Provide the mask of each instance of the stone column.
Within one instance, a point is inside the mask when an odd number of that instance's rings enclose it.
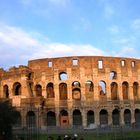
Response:
[[[40,123],[41,129],[42,129],[46,128],[45,119],[46,112],[45,114],[42,110],[40,113]]]
[[[86,100],[85,95],[85,84],[83,83],[81,83],[81,99],[82,103]]]
[[[99,109],[96,109],[95,112],[94,116],[95,114],[95,123],[98,127],[100,124],[100,118],[99,113]]]
[[[112,125],[112,110],[109,110],[108,113],[108,124],[109,126]]]
[[[93,75],[92,79],[93,77],[94,90],[94,101],[99,101],[99,95],[98,86],[98,82],[99,82],[97,77],[98,75],[98,69],[97,68],[93,68],[92,73],[93,71]]]
[[[130,84],[129,87],[129,97],[130,101],[134,101],[133,88],[133,84]]]
[[[120,83],[122,82],[118,83],[118,96],[121,102],[122,100],[123,102],[123,98],[122,87],[122,83]]]
[[[58,107],[59,105],[59,86],[56,82],[56,84],[54,84],[54,88],[55,98],[55,106]]]
[[[82,118],[82,124],[83,128],[86,128],[87,126],[87,114],[85,110],[83,110],[82,114],[81,112]]]
[[[138,101],[140,98],[140,83],[138,86]]]
[[[25,75],[22,75],[20,83],[21,85],[21,96],[28,97],[30,97],[30,94],[28,89],[27,78]]]
[[[42,85],[42,96],[45,98],[47,98],[46,87],[45,85]]]
[[[135,110],[133,109],[131,109],[131,121],[132,127],[135,122]]]
[[[106,85],[106,91],[107,97],[107,101],[110,101],[111,99],[111,90],[110,86],[111,86],[109,81]]]
[[[23,128],[26,127],[26,118],[27,110],[26,112],[25,108],[21,108],[21,125]]]
[[[99,96],[98,83],[94,83],[94,101],[99,101]]]
[[[70,129],[73,125],[73,120],[72,111],[70,109],[68,112],[69,124]]]
[[[124,126],[124,112],[123,108],[120,112],[120,125],[123,126]]]
[[[59,118],[60,112],[58,107],[55,112],[56,114],[56,126],[59,127],[60,125],[60,119]]]
[[[40,110],[41,109],[37,108],[33,111],[35,112],[36,120],[36,124],[37,128],[40,128],[40,124],[41,126],[40,121]]]
[[[13,85],[11,83],[9,86],[9,98],[12,99],[13,95]]]

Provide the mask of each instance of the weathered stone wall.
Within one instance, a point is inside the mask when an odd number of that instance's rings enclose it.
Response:
[[[9,71],[0,70],[0,99],[10,99],[13,105],[17,107],[21,113],[22,119],[22,126],[26,126],[27,120],[25,119],[29,110],[34,112],[36,117],[40,117],[38,115],[37,109],[39,109],[39,113],[41,113],[41,122],[37,125],[44,126],[48,126],[49,117],[49,113],[52,112],[55,114],[56,122],[55,122],[57,126],[65,126],[81,125],[85,127],[90,123],[94,123],[98,125],[115,125],[113,115],[113,110],[117,114],[118,110],[119,121],[119,125],[123,125],[127,123],[125,118],[130,119],[130,124],[131,124],[137,121],[135,116],[138,115],[136,110],[140,110],[140,87],[139,89],[140,81],[140,59],[124,58],[109,57],[97,56],[76,56],[72,57],[52,58],[33,60],[29,61],[28,66],[20,66],[17,68],[14,67],[9,69]],[[79,114],[79,120],[80,120],[80,115],[82,123],[79,121],[79,124],[75,124],[74,113]],[[128,117],[130,113],[130,117]]]

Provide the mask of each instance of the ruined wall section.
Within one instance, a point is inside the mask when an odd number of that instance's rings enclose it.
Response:
[[[0,98],[6,98],[12,100],[12,104],[15,106],[20,106],[20,102],[22,98],[26,98],[30,97],[29,81],[28,77],[31,72],[31,70],[26,66],[21,65],[18,67],[13,67],[9,68],[9,70],[8,71],[2,70],[1,69],[0,75],[1,79],[0,80]],[[16,97],[14,91],[17,90],[16,92],[19,92],[19,95],[17,96]],[[6,90],[5,92],[5,87],[7,87]],[[19,87],[16,87],[17,86]],[[16,88],[18,89],[15,89]],[[8,95],[5,95],[6,94]]]
[[[134,100],[133,91],[133,83],[136,82],[140,85],[139,80],[140,82],[140,60],[137,59],[125,58],[107,57],[99,56],[76,56],[72,57],[68,57],[50,58],[33,60],[29,61],[28,66],[19,66],[18,68],[14,67],[9,69],[8,71],[0,70],[0,97],[2,98],[5,96],[3,91],[4,86],[7,85],[9,89],[9,99],[20,98],[26,98],[37,97],[36,92],[35,85],[41,85],[42,89],[42,95],[47,101],[45,102],[52,102],[56,104],[55,106],[60,106],[61,104],[59,93],[59,85],[62,83],[67,83],[68,95],[67,101],[70,102],[68,105],[72,109],[72,102],[73,98],[72,91],[72,83],[76,81],[80,83],[81,97],[80,101],[89,104],[100,100],[100,90],[99,83],[101,81],[105,82],[106,86],[106,96],[101,99],[108,101],[112,100],[111,99],[111,86],[112,82],[117,83],[118,87],[118,96],[117,94],[119,100],[123,100],[122,90],[122,86],[123,82],[129,84],[129,95],[128,100]],[[55,97],[52,99],[47,99],[46,87],[48,83],[54,83],[54,89]],[[17,96],[14,95],[14,83],[21,83],[21,95]],[[93,81],[93,91],[86,93],[85,85],[87,81]],[[66,73],[68,77],[66,80],[60,80],[60,73]],[[114,79],[110,79],[110,72],[116,72],[116,76]],[[99,68],[99,60],[102,64],[102,68]],[[138,94],[140,99],[140,87]]]
[[[99,84],[98,86],[99,81],[104,81],[106,84],[107,99],[109,100],[111,99],[110,86],[112,82],[116,82],[118,84],[119,96],[119,97],[122,101],[122,83],[125,82],[129,83],[129,88],[130,92],[129,99],[133,99],[133,95],[131,95],[133,91],[132,87],[134,82],[139,82],[140,76],[140,62],[138,59],[124,58],[109,57],[97,56],[82,56],[78,57],[73,57],[51,58],[45,59],[41,59],[29,61],[28,67],[34,72],[34,84],[39,84],[43,85],[43,96],[46,97],[46,92],[45,90],[47,83],[51,82],[54,83],[55,92],[57,102],[59,99],[59,92],[58,88],[59,84],[63,82],[67,83],[68,87],[69,96],[68,99],[72,101],[71,91],[72,89],[71,84],[75,81],[76,81],[80,82],[81,86],[82,100],[86,100],[85,89],[85,82],[91,80],[89,81],[93,81],[94,87],[94,91],[93,98],[89,97],[91,99],[93,99],[97,101],[99,100]],[[62,72],[66,72],[68,76],[68,79],[64,81],[59,80],[59,73],[61,73]],[[118,76],[114,79],[110,80],[109,76],[111,71],[116,72]],[[102,68],[99,68],[99,66],[98,61],[102,61]],[[73,60],[77,60],[77,65],[73,64]],[[49,63],[50,61],[52,66],[49,67]],[[132,67],[132,63],[133,61],[133,65]],[[125,63],[123,64],[120,63]]]

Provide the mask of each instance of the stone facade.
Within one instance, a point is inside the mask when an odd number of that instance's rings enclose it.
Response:
[[[70,57],[50,58],[34,60],[29,61],[27,66],[12,67],[7,71],[0,69],[0,100],[10,100],[13,106],[15,106],[19,112],[19,118],[17,121],[17,126],[21,127],[34,126],[44,128],[51,126],[64,127],[66,128],[79,127],[85,128],[92,124],[93,124],[99,127],[110,126],[119,126],[134,125],[139,125],[140,121],[140,90],[139,86],[140,82],[140,60],[137,59],[127,58],[107,57],[99,56],[73,56],[75,57]]]

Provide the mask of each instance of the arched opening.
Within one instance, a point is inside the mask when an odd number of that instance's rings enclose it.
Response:
[[[20,112],[17,111],[16,116],[17,117],[16,122],[14,126],[17,127],[21,127],[21,116]]]
[[[108,112],[105,110],[103,108],[100,112],[100,123],[101,127],[107,126],[108,124]]]
[[[67,80],[67,73],[66,72],[63,72],[59,73],[59,80]]]
[[[27,76],[27,77],[28,80],[32,80],[32,76],[33,78],[32,73],[28,73]]]
[[[139,109],[135,109],[135,123],[137,127],[140,127],[140,110]]]
[[[119,126],[120,124],[120,113],[118,109],[114,109],[112,113],[112,124],[115,125]]]
[[[54,112],[50,111],[47,113],[47,126],[56,126],[56,116]]]
[[[129,84],[127,82],[123,82],[122,85],[122,90],[123,98],[124,100],[128,100],[128,96],[129,92],[128,93],[129,89]]]
[[[4,97],[5,98],[9,98],[9,90],[8,85],[4,85],[3,89]]]
[[[80,100],[81,98],[81,94],[80,83],[78,81],[74,81],[72,84],[72,98],[75,100]]]
[[[69,124],[68,113],[66,110],[62,110],[60,113],[60,123],[61,127],[68,127]]]
[[[117,79],[117,73],[115,71],[111,71],[109,77],[110,75],[110,80],[114,80]]]
[[[94,112],[91,110],[90,109],[87,113],[87,126],[89,126],[94,123]]]
[[[125,125],[131,125],[131,113],[129,109],[125,109],[124,114],[124,119]]]
[[[99,97],[100,101],[103,101],[107,99],[106,94],[106,83],[105,82],[101,80],[100,82],[99,80],[99,87],[98,85],[99,91]]]
[[[21,84],[18,82],[16,82],[13,86],[14,95],[16,96],[21,95]]]
[[[79,126],[77,127],[82,126],[82,116],[80,110],[77,109],[73,111],[73,126],[75,127]]]
[[[42,96],[42,86],[39,84],[38,83],[35,87],[36,96],[38,96],[36,97]]]
[[[34,112],[33,111],[29,111],[26,116],[26,123],[27,127],[35,127],[36,125],[36,117]]]
[[[47,92],[47,98],[54,98],[54,88],[53,83],[48,83],[47,86],[46,90]]]
[[[134,82],[133,85],[133,92],[134,100],[135,100],[139,99],[138,94],[139,96],[138,92],[139,88],[139,84],[136,82]]]
[[[79,88],[76,88],[72,90],[72,98],[75,100],[80,100],[81,98],[81,92]]]
[[[91,81],[86,81],[85,86],[85,91],[86,93],[93,92],[94,91],[93,82]]]
[[[111,82],[111,100],[117,100],[118,98],[118,87],[117,83],[113,82],[112,84]]]
[[[59,90],[60,100],[67,100],[67,84],[65,83],[61,83],[59,86]]]

